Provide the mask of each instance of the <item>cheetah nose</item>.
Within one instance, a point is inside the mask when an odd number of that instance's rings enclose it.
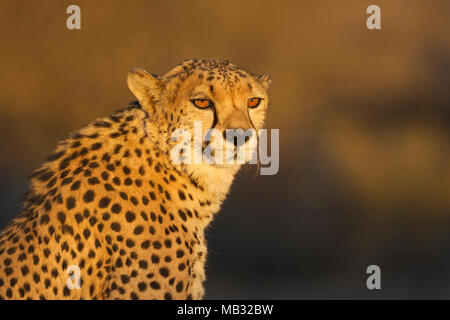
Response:
[[[247,133],[243,130],[233,129],[228,129],[223,131],[223,136],[225,140],[230,142],[234,144],[235,147],[239,147],[248,142],[254,133],[250,129]],[[227,135],[227,130],[234,130]]]

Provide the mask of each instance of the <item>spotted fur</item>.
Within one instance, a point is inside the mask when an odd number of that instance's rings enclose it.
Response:
[[[172,163],[169,154],[175,143],[169,137],[176,128],[192,129],[192,120],[201,120],[205,129],[213,127],[220,129],[243,127],[262,128],[268,101],[266,90],[270,81],[269,76],[256,77],[224,60],[187,60],[161,77],[153,76],[140,69],[131,70],[128,79],[129,87],[138,99],[127,108],[95,121],[59,143],[55,151],[30,177],[30,189],[24,197],[24,210],[0,234],[0,299],[201,299],[204,293],[203,284],[205,279],[204,266],[207,252],[204,231],[225,198],[239,165],[219,166],[206,164],[188,165]],[[214,102],[215,110],[200,110],[194,107],[190,100],[194,94],[206,96]],[[68,289],[68,268],[74,265],[81,269],[81,289]],[[252,111],[247,110],[244,102],[255,94],[265,99],[263,105]]]

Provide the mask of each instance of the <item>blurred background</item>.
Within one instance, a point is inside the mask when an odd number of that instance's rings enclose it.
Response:
[[[0,228],[20,211],[19,197],[27,188],[26,177],[54,148],[58,140],[95,119],[124,106],[133,99],[126,85],[126,74],[131,67],[138,66],[160,75],[186,58],[224,58],[255,73],[270,73],[273,80],[267,128],[280,128],[280,171],[275,176],[255,176],[255,167],[245,168],[237,178],[228,199],[207,233],[210,254],[207,266],[206,299],[389,298],[450,298],[450,49],[449,26],[450,2],[445,0],[349,1],[209,1],[205,0],[183,1],[41,1],[32,5],[26,0],[1,0],[0,5],[0,34],[2,41],[0,87]],[[370,31],[366,27],[366,7],[375,3],[381,7],[381,30]],[[370,291],[366,287],[366,267],[372,264],[381,266],[381,290]],[[81,7],[81,30],[68,31],[66,9],[72,3]]]

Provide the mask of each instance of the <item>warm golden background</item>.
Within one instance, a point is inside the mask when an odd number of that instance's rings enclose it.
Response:
[[[59,139],[95,118],[122,107],[133,99],[125,81],[127,71],[136,65],[154,73],[163,73],[186,58],[225,58],[256,73],[271,73],[273,80],[268,128],[280,128],[280,173],[275,176],[254,176],[254,170],[246,169],[238,178],[222,211],[208,232],[211,252],[208,267],[207,298],[450,298],[450,25],[450,2],[445,0],[347,1],[211,1],[203,0],[181,1],[55,1],[1,0],[0,5],[1,70],[0,81],[0,172],[1,227],[18,212],[20,195],[26,188],[25,176],[50,153]],[[380,264],[382,272],[382,291],[367,291],[365,268],[371,264]],[[382,14],[382,30],[370,31],[365,27],[366,9],[369,4],[379,4]],[[66,30],[66,7],[78,3],[82,12],[82,31]]]

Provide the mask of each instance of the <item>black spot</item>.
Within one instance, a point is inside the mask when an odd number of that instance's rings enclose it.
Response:
[[[136,155],[139,157],[143,156],[142,155],[142,151],[141,150],[136,148],[135,151]]]
[[[41,225],[45,225],[49,223],[50,219],[48,214],[43,214],[40,219],[40,223]]]
[[[147,269],[148,265],[147,261],[143,260],[140,260],[138,263],[140,268],[143,269]]]
[[[110,202],[110,198],[106,197],[102,197],[104,198],[100,199],[99,204],[99,208],[107,208]]]
[[[138,287],[139,291],[143,292],[144,291],[146,290],[147,286],[147,284],[143,282],[139,282],[141,283],[138,283]]]
[[[135,214],[133,212],[129,211],[127,211],[126,216],[126,220],[129,222],[131,222],[135,220]]]
[[[57,160],[62,157],[65,153],[65,151],[59,151],[61,152],[54,153],[47,157],[46,160],[47,161],[52,161]]]
[[[186,221],[187,219],[186,214],[180,209],[178,212],[179,216],[181,217],[183,221]]]
[[[181,200],[185,200],[186,199],[185,195],[183,191],[180,190],[178,191],[179,197]]]
[[[94,295],[95,286],[93,285],[91,285],[89,289],[89,293],[91,297]]]
[[[63,170],[69,166],[70,162],[72,159],[69,157],[64,158],[60,163],[59,166],[60,171],[61,170]]]
[[[102,144],[100,143],[95,143],[91,146],[91,150],[97,150],[101,148]]]
[[[121,227],[119,223],[115,222],[114,221],[111,225],[111,229],[114,231],[119,232],[121,229]]]
[[[111,184],[107,183],[104,185],[104,186],[107,191],[113,191],[115,190]]]
[[[70,291],[66,285],[63,290],[63,295],[66,296],[70,296]]]
[[[106,171],[105,171],[103,171],[101,175],[102,179],[106,181],[107,179],[108,181],[109,175]]]
[[[158,264],[160,260],[159,256],[155,255],[157,254],[152,254],[151,259],[152,263],[157,264]]]
[[[159,283],[160,282],[155,281],[151,281],[153,282],[150,282],[150,287],[155,290],[159,290],[161,287]]]
[[[121,275],[121,282],[124,284],[126,284],[130,282],[130,277],[126,275]]]
[[[54,173],[55,172],[49,171],[44,171],[38,178],[41,182],[47,181],[53,177]]]
[[[131,300],[139,300],[139,296],[134,292],[131,292],[130,295]]]
[[[61,244],[61,247],[62,251],[68,251],[69,249],[68,243],[65,241]]]
[[[182,292],[183,288],[183,282],[181,281],[179,281],[176,286],[176,291],[178,292]]]
[[[100,165],[96,162],[92,162],[89,164],[89,168],[94,169],[99,167]]]
[[[164,296],[164,299],[167,300],[172,300],[172,295],[168,292],[166,292]]]
[[[91,226],[94,226],[97,222],[97,218],[93,216],[92,215],[89,219],[89,222]]]
[[[125,166],[123,168],[123,172],[128,175],[128,173],[129,175],[131,171],[129,167]]]
[[[93,190],[89,190],[84,194],[83,199],[85,203],[89,203],[93,201],[95,196],[95,194]]]
[[[103,127],[107,128],[111,127],[111,123],[106,121],[100,120],[98,120],[93,123],[93,125],[96,127]]]
[[[129,249],[130,248],[134,247],[135,243],[132,239],[127,239],[126,241],[126,245]]]
[[[119,194],[122,199],[124,200],[128,200],[128,197],[126,193],[122,192],[119,193]]]
[[[13,269],[9,267],[4,269],[6,275],[9,276],[13,273]]]
[[[121,208],[120,204],[116,203],[111,207],[111,211],[116,214],[120,213],[121,209]]]
[[[60,178],[63,179],[70,173],[70,170],[68,169],[63,171],[62,171],[60,175]]]
[[[158,241],[153,241],[153,247],[156,249],[160,249],[162,246],[160,242]]]
[[[62,186],[72,183],[73,179],[72,177],[68,177],[70,178],[66,178],[61,181],[61,186]]]
[[[22,268],[21,266],[21,271],[23,276],[27,275],[29,272],[29,268],[27,266],[23,266]]]
[[[159,273],[165,278],[167,278],[168,277],[170,273],[168,268],[167,267],[163,267],[159,269]]]
[[[85,171],[84,169],[84,176],[87,177],[91,176],[92,172],[90,169],[86,169]]]
[[[79,180],[75,181],[71,186],[71,190],[74,191],[79,189],[81,184],[81,181]]]
[[[138,201],[136,197],[132,196],[131,195],[130,200],[132,203],[132,204],[136,206],[138,203]]]
[[[76,201],[74,197],[70,197],[66,199],[66,206],[68,210],[70,210],[74,208],[76,204]]]
[[[53,278],[57,278],[59,274],[56,268],[54,268],[51,272],[51,274]]]
[[[50,211],[52,208],[52,206],[49,200],[47,200],[44,205],[44,209],[47,211]]]
[[[33,275],[33,279],[35,283],[39,283],[40,282],[40,278],[39,274],[35,273]]]
[[[142,242],[141,247],[142,249],[146,249],[149,248],[150,245],[150,241],[148,240],[144,240],[146,241]]]
[[[100,180],[99,179],[95,177],[92,177],[88,179],[88,183],[91,185],[95,185],[100,183]]]
[[[66,219],[66,216],[64,212],[58,212],[57,215],[57,217],[61,224],[65,224],[64,223]]]
[[[180,249],[178,250],[177,250],[176,254],[177,258],[182,258],[184,255],[184,251]]]
[[[142,226],[138,226],[134,229],[133,233],[136,235],[138,235],[142,233],[143,232],[143,228]]]
[[[113,180],[112,180],[115,185],[120,186],[121,184],[121,182],[119,178],[118,177],[114,177]]]

